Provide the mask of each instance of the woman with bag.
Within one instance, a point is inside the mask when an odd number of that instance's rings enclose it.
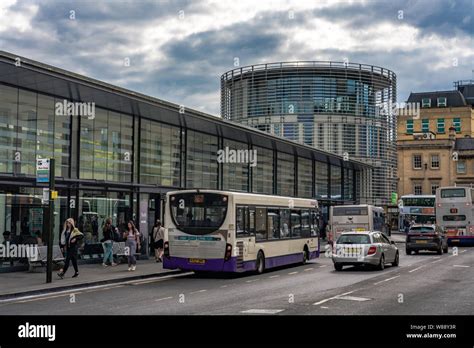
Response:
[[[114,236],[116,229],[117,228],[112,225],[112,220],[110,217],[106,219],[106,222],[103,229],[103,239],[100,241],[103,243],[104,251],[103,262],[102,266],[106,267],[108,266],[107,262],[109,261],[112,267],[117,265],[113,260],[113,246]]]
[[[57,275],[62,279],[67,271],[67,270],[71,261],[75,271],[73,278],[79,275],[77,263],[78,253],[78,243],[83,239],[84,235],[75,226],[73,218],[68,218],[65,222],[63,228],[60,239],[60,246],[62,250],[66,252],[66,258],[64,267]]]
[[[164,241],[164,229],[161,225],[161,221],[157,220],[155,225],[153,229],[153,235],[155,254],[155,261],[158,262],[162,262],[163,249]]]
[[[124,238],[126,239],[125,245],[128,250],[128,267],[129,265],[128,271],[136,271],[136,261],[135,254],[140,248],[140,234],[134,224],[132,220],[128,222],[127,230],[124,234]]]

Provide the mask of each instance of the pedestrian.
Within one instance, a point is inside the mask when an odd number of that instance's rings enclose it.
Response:
[[[136,261],[135,254],[140,248],[140,233],[136,228],[133,221],[129,221],[127,226],[127,230],[124,234],[124,238],[126,239],[126,248],[128,248],[128,267],[129,265],[128,271],[136,271]]]
[[[163,249],[164,245],[164,231],[165,231],[161,224],[161,220],[156,220],[155,227],[154,225],[153,231],[153,235],[155,254],[155,261],[158,262],[162,262]]]
[[[77,263],[78,251],[78,247],[79,241],[83,239],[84,237],[83,233],[78,230],[75,226],[73,218],[68,218],[65,222],[63,228],[60,239],[60,246],[62,250],[66,252],[66,258],[64,267],[57,275],[62,279],[67,271],[71,261],[75,271],[73,278],[78,277],[79,273]]]
[[[104,268],[108,266],[107,262],[109,262],[112,267],[117,265],[113,260],[113,246],[114,236],[118,228],[112,225],[112,220],[109,216],[106,220],[105,224],[103,228],[103,238],[101,241],[103,244],[104,249],[103,264]]]

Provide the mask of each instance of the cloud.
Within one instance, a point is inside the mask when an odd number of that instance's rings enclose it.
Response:
[[[119,1],[7,1],[0,2],[0,49],[134,90],[216,115],[220,113],[219,103],[220,75],[234,67],[236,57],[241,65],[297,60],[327,60],[342,61],[346,58],[353,62],[382,66],[394,71],[397,75],[399,101],[406,100],[410,91],[450,89],[454,80],[472,78],[474,54],[472,39],[472,2],[468,1],[350,1],[253,1]],[[72,10],[76,19],[70,19]],[[123,64],[128,58],[130,66]]]

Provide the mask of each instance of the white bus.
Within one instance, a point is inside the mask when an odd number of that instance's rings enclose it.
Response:
[[[447,234],[448,245],[474,245],[474,188],[464,187],[442,187],[437,189],[436,194],[436,222]]]
[[[385,213],[383,208],[365,204],[360,205],[348,205],[334,206],[330,207],[330,219],[329,224],[330,226],[329,241],[336,241],[339,236],[342,232],[361,231],[379,231],[389,235],[387,230]]]
[[[163,267],[167,269],[179,269],[196,271],[233,272],[256,271],[261,274],[265,269],[295,263],[302,263],[319,256],[318,223],[318,205],[316,200],[211,190],[181,190],[167,193],[165,216],[165,237]]]
[[[410,226],[410,222],[413,221],[417,224],[435,224],[436,219],[435,208],[435,195],[412,195],[405,195],[401,197],[399,207],[399,230],[404,231]]]

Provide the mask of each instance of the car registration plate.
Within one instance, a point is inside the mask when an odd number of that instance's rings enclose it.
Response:
[[[417,240],[416,243],[420,244],[424,244],[428,242],[427,240]]]
[[[359,254],[360,252],[360,248],[345,248],[345,252],[349,254]]]
[[[196,264],[205,264],[205,259],[201,259],[191,258],[189,259],[189,263]]]

